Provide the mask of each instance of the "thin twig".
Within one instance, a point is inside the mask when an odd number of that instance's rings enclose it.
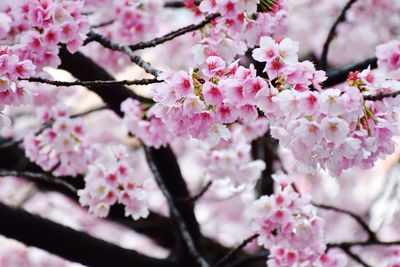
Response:
[[[83,112],[71,115],[69,118],[76,118],[80,117],[85,116],[94,112],[104,110],[108,108],[108,106],[104,105],[102,106],[96,107]],[[20,139],[7,141],[1,144],[0,145],[0,150],[8,148],[12,146],[21,144],[23,142],[23,138]],[[35,131],[34,135],[36,135],[36,136],[40,134],[46,129],[52,126],[54,122],[55,121],[51,120],[43,124],[39,129]]]
[[[88,115],[94,112],[100,111],[108,109],[108,106],[106,105],[101,105],[103,106],[96,107],[83,112],[74,114],[70,116],[70,118],[74,118],[81,117]]]
[[[345,21],[347,12],[351,7],[357,0],[349,0],[348,2],[343,8],[340,14],[337,18],[333,25],[331,27],[326,40],[323,46],[323,50],[319,62],[318,67],[319,65],[319,69],[326,70],[327,66],[327,57],[329,49],[329,47],[332,41],[336,34],[336,31],[337,27],[340,23]]]
[[[189,201],[194,202],[195,202],[201,198],[209,189],[211,186],[213,182],[211,181],[209,181],[201,190],[200,192],[195,195],[191,197],[190,197]]]
[[[383,93],[376,95],[372,95],[364,96],[364,100],[374,101],[378,101],[383,99],[386,98],[392,98],[396,97],[400,94],[400,90],[397,91],[389,93]]]
[[[376,235],[364,221],[360,216],[350,211],[346,210],[336,207],[322,204],[312,203],[314,206],[323,209],[330,210],[345,214],[353,218],[363,229],[368,235],[368,240],[372,240],[370,241],[377,240],[377,239]]]
[[[190,197],[183,197],[185,198],[177,197],[173,198],[177,200],[179,201],[182,201],[195,202],[201,198],[209,189],[211,186],[213,182],[211,181],[209,181],[197,194]]]
[[[67,87],[72,86],[98,87],[106,86],[123,85],[147,85],[156,83],[160,83],[162,81],[155,79],[157,78],[149,79],[126,80],[121,80],[117,81],[113,80],[102,80],[84,81],[80,81],[78,80],[70,82],[66,81],[57,81],[39,78],[40,77],[32,77],[24,80],[32,82],[44,83],[47,84],[57,86],[63,86]]]
[[[63,187],[76,194],[77,193],[77,189],[69,183],[62,180],[47,173],[41,173],[26,171],[20,171],[12,170],[0,169],[0,175],[1,177],[10,176],[23,177],[28,178],[35,181],[43,181],[54,184],[63,186]]]
[[[92,41],[96,41],[105,47],[113,50],[123,52],[128,55],[131,61],[136,64],[147,72],[155,76],[156,78],[161,72],[161,71],[154,68],[147,62],[137,55],[134,54],[132,49],[129,46],[120,44],[113,41],[100,34],[90,31],[88,34],[88,38],[85,42],[85,44]]]
[[[248,266],[251,262],[260,261],[262,261],[261,260],[265,262],[265,261],[269,255],[269,251],[262,251],[249,255],[244,256],[234,261],[230,264],[229,263],[229,267]]]
[[[96,25],[91,26],[92,29],[104,27],[111,25],[116,21],[114,20],[109,20],[111,21],[107,21]]]
[[[197,30],[201,28],[210,22],[214,19],[220,16],[220,14],[216,13],[208,15],[207,15],[204,20],[197,24],[193,24],[182,28],[171,32],[163,36],[155,38],[149,41],[143,42],[142,42],[129,46],[129,48],[133,51],[151,47],[154,47],[158,45],[171,40],[177,37],[187,33],[190,32]]]
[[[248,245],[251,242],[259,236],[258,234],[254,234],[246,239],[239,245],[235,248],[233,249],[229,252],[214,265],[213,267],[218,267],[223,265],[228,261],[238,252]]]
[[[372,240],[368,240],[366,241],[358,241],[346,242],[332,243],[328,243],[327,246],[329,248],[347,248],[355,246],[367,247],[368,246],[396,246],[400,245],[400,240],[394,241],[388,241]]]
[[[12,140],[5,142],[1,144],[0,145],[0,150],[8,148],[12,146],[21,144],[23,142],[23,138],[16,140]],[[36,129],[35,135],[37,135],[43,132],[44,130],[50,126],[51,126],[50,122],[45,122],[37,131]]]
[[[144,145],[144,149],[148,163],[149,167],[153,174],[155,179],[167,201],[170,209],[171,215],[175,218],[178,227],[182,235],[182,237],[186,244],[190,254],[197,261],[201,267],[210,267],[210,266],[197,249],[195,245],[192,237],[183,218],[178,209],[175,205],[173,198],[167,187],[164,183],[163,179],[154,160],[151,152],[149,147],[145,146]]]
[[[362,259],[361,258],[360,256],[352,252],[350,248],[342,248],[343,251],[350,257],[355,261],[365,267],[373,267],[368,264]]]

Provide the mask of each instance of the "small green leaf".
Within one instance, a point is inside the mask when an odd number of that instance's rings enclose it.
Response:
[[[277,0],[260,0],[260,4],[262,8],[268,10],[268,11],[272,11],[277,3],[279,1]]]

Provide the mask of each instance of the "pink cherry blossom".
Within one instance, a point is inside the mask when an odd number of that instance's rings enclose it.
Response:
[[[325,250],[324,235],[324,220],[315,214],[315,209],[311,206],[309,198],[292,191],[291,184],[284,184],[284,187],[278,187],[278,191],[274,194],[270,196],[263,196],[254,202],[252,213],[252,227],[258,235],[258,244],[263,246],[271,251],[268,262],[273,266],[291,266],[296,262],[300,264],[310,264],[318,260]],[[282,180],[282,176],[276,179]]]
[[[378,63],[380,68],[384,69],[387,71],[394,71],[399,69],[400,67],[400,41],[394,40],[388,43],[377,46],[376,50],[376,54],[378,58]]]

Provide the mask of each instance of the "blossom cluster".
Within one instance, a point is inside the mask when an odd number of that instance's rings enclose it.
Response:
[[[43,112],[42,117],[47,122],[42,126],[45,129],[39,133],[33,133],[27,134],[24,138],[24,147],[26,156],[33,162],[37,164],[47,171],[51,171],[56,175],[66,175],[75,176],[84,173],[87,169],[87,165],[97,157],[98,153],[96,147],[85,138],[85,131],[83,123],[79,118],[73,119],[69,118],[69,110],[64,107],[56,106],[47,112]],[[48,128],[43,126],[49,125]]]
[[[380,69],[385,71],[389,73],[394,73],[394,78],[400,79],[400,41],[396,40],[393,40],[389,42],[384,44],[379,45],[376,49],[376,55],[378,59],[378,65]]]
[[[398,247],[392,248],[390,254],[388,258],[389,258],[389,267],[399,267],[400,265],[400,248]]]
[[[117,203],[124,205],[125,209],[125,216],[131,216],[136,220],[143,217],[147,217],[149,213],[147,201],[148,193],[145,186],[146,181],[131,165],[129,160],[130,156],[127,150],[123,147],[113,147],[103,153],[101,157],[89,166],[89,170],[84,178],[86,187],[78,192],[80,204],[89,207],[89,211],[101,217],[107,217],[111,206]]]
[[[237,55],[244,55],[248,47],[253,47],[257,45],[261,36],[273,34],[278,28],[283,27],[286,18],[287,10],[287,6],[286,1],[276,0],[273,1],[269,0],[264,1],[248,0],[205,0],[200,3],[199,8],[202,13],[209,14],[219,12],[222,16],[219,18],[215,19],[211,25],[203,29],[201,42],[193,47],[192,50],[196,58],[196,63],[200,64],[204,62],[204,58],[211,55],[217,55],[230,63]],[[264,11],[262,12],[256,12],[259,4]],[[266,3],[265,8],[261,3]]]
[[[83,42],[83,37],[88,31],[88,24],[84,16],[80,15],[83,2],[79,1],[65,1],[51,0],[45,1],[33,0],[35,1],[26,0],[14,1],[6,0],[0,8],[0,40],[5,40],[0,43],[0,111],[2,111],[6,105],[12,105],[16,106],[28,102],[30,93],[26,83],[18,80],[23,79],[27,79],[41,72],[44,66],[56,67],[61,63],[59,57],[59,44],[66,44],[67,48],[70,52],[75,52]],[[4,119],[1,119],[0,126],[4,123]]]
[[[121,109],[124,113],[123,120],[129,131],[132,134],[139,138],[145,145],[150,146],[157,148],[164,146],[170,142],[172,137],[168,130],[166,129],[165,125],[161,120],[161,119],[152,115],[151,109],[146,112],[144,108],[140,102],[136,100],[132,99],[126,99],[121,105]]]
[[[268,124],[265,118],[260,117],[249,125],[237,124],[233,125],[232,134],[232,138],[226,142],[222,142],[217,146],[211,147],[203,143],[197,149],[199,163],[204,170],[204,179],[215,182],[220,185],[225,191],[232,187],[233,192],[243,190],[248,187],[253,188],[261,173],[265,168],[265,162],[261,160],[252,160],[250,142],[266,133]]]
[[[172,133],[174,137],[187,137],[189,136],[203,140],[207,140],[211,145],[215,145],[219,143],[221,139],[228,140],[232,135],[227,125],[239,120],[246,121],[246,125],[253,122],[259,117],[255,106],[257,93],[264,87],[268,86],[266,81],[256,76],[254,68],[247,68],[240,66],[235,62],[228,66],[222,58],[215,56],[211,56],[206,59],[206,67],[199,72],[193,72],[189,73],[182,71],[171,74],[163,74],[164,83],[153,86],[154,99],[157,103],[152,109],[155,116],[161,118],[166,125],[167,129]]]
[[[325,72],[317,70],[310,61],[298,62],[298,44],[289,39],[275,40],[270,37],[262,37],[260,43],[260,48],[253,49],[253,57],[260,62],[266,62],[265,70],[268,80],[257,76],[252,66],[246,68],[235,62],[229,65],[219,56],[209,56],[205,61],[205,67],[198,72],[187,73],[182,71],[163,75],[164,83],[154,85],[154,99],[157,103],[151,110],[151,115],[161,119],[173,137],[192,137],[207,141],[216,146],[222,139],[229,140],[232,135],[229,125],[237,121],[244,121],[249,124],[258,118],[257,108],[263,111],[271,126],[271,135],[278,139],[283,147],[290,149],[298,162],[298,168],[308,172],[322,168],[337,176],[344,170],[354,166],[365,168],[371,168],[375,161],[393,152],[394,148],[393,135],[398,133],[395,107],[400,99],[395,98],[376,101],[364,100],[364,95],[376,95],[400,90],[400,83],[395,80],[386,79],[384,75],[367,69],[359,73],[352,73],[349,77],[347,84],[338,88],[322,89],[321,83],[326,79]]]
[[[260,47],[253,50],[253,58],[260,62],[267,62],[264,70],[267,74],[269,79],[272,80],[278,78],[278,82],[287,84],[291,86],[290,89],[294,89],[298,91],[307,91],[311,85],[316,89],[321,89],[321,83],[326,79],[324,71],[316,70],[314,64],[309,61],[298,62],[298,56],[299,44],[288,38],[283,39],[278,41],[268,36],[263,36],[260,40]]]
[[[347,260],[346,256],[342,253],[334,250],[330,250],[325,252],[321,255],[310,265],[310,261],[305,262],[301,260],[301,253],[295,250],[286,249],[285,247],[281,246],[276,246],[271,249],[268,262],[267,260],[268,266],[273,267],[283,267],[302,266],[325,267],[342,267],[347,266]]]
[[[57,67],[60,63],[59,55],[59,44],[66,44],[67,49],[71,52],[76,52],[83,43],[83,38],[89,30],[89,25],[86,18],[81,12],[83,6],[83,2],[78,0],[70,1],[48,0],[44,1],[36,0],[25,0],[13,1],[7,0],[3,9],[2,16],[6,16],[10,19],[0,23],[9,23],[8,30],[3,37],[13,44],[6,47],[14,55],[18,56],[20,60],[29,59],[36,67],[38,72],[45,66]]]
[[[375,95],[385,92],[392,92],[400,89],[400,83],[395,80],[386,80],[384,76],[372,72],[368,69],[361,72],[350,75],[348,83],[340,88],[329,88],[322,91],[320,84],[326,78],[322,71],[315,71],[315,67],[308,61],[298,62],[296,53],[298,49],[297,44],[287,39],[277,42],[269,37],[263,37],[260,44],[260,48],[254,49],[253,56],[256,60],[267,63],[264,70],[272,81],[272,86],[266,89],[264,104],[259,106],[270,121],[272,136],[278,139],[283,147],[290,149],[295,157],[299,162],[299,168],[309,171],[320,167],[337,176],[344,170],[354,166],[365,168],[372,167],[376,160],[389,154],[394,151],[394,143],[391,139],[398,131],[394,108],[400,99],[385,99],[381,101],[364,101],[364,94]]]
[[[274,180],[278,183],[278,190],[272,196],[263,196],[254,202],[252,210],[252,226],[256,234],[258,234],[258,244],[270,250],[271,254],[267,266],[295,266],[297,262],[301,266],[310,266],[313,262],[317,261],[324,252],[326,247],[324,240],[324,220],[320,217],[316,215],[316,210],[310,202],[310,196],[301,196],[292,189],[291,177],[282,174],[273,176]]]
[[[24,82],[17,79],[25,79],[31,77],[34,73],[35,67],[30,60],[21,60],[15,55],[11,54],[6,50],[0,50],[0,112],[4,109],[6,105],[12,105],[17,106],[29,102],[30,98],[30,93],[28,89],[24,86]],[[0,116],[0,128],[5,122],[6,118],[5,116]]]
[[[110,39],[119,43],[128,45],[147,40],[153,37],[157,33],[159,20],[154,20],[154,18],[159,16],[163,6],[164,1],[156,0],[140,0],[136,1],[126,0],[116,0],[112,1],[91,1],[85,2],[85,6],[88,10],[92,10],[95,14],[90,18],[90,24],[94,26],[104,24],[104,26],[96,27],[96,31]],[[129,57],[123,53],[105,48],[97,43],[93,42],[87,46],[87,48],[82,50],[87,53],[98,63],[115,72],[120,71],[127,66],[130,61]]]

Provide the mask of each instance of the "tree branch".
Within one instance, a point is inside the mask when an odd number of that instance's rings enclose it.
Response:
[[[239,266],[245,267],[249,267],[249,264],[252,262],[262,261],[262,263],[258,265],[255,266],[260,267],[265,267],[265,261],[267,258],[269,254],[269,251],[261,251],[256,253],[242,257],[234,261],[230,264],[229,263],[229,267],[241,267]]]
[[[220,16],[220,14],[214,13],[216,14],[211,14],[206,16],[204,20],[197,24],[193,24],[182,28],[171,32],[165,35],[146,42],[142,42],[129,46],[132,52],[133,51],[134,51],[146,48],[154,47],[160,44],[164,43],[184,34],[197,30],[201,28],[206,25],[214,19]]]
[[[94,112],[103,110],[108,109],[108,106],[107,105],[103,105],[103,106],[98,107],[79,113],[69,116],[69,118],[75,118],[84,116],[90,114]],[[21,139],[6,141],[7,142],[0,143],[0,150],[17,145],[21,144],[23,142],[23,138],[19,138]],[[41,126],[37,131],[36,129],[35,135],[39,135],[41,133],[47,128],[51,127],[53,123],[53,121],[49,121],[41,125]]]
[[[229,252],[214,265],[213,267],[218,267],[222,266],[231,259],[234,255],[245,247],[251,242],[259,236],[258,234],[254,234],[246,239],[239,245],[237,247],[233,249]]]
[[[23,142],[23,138],[17,140],[13,140],[7,141],[0,143],[0,150],[1,150],[12,147],[18,145],[19,145]],[[52,125],[48,122],[43,124],[42,124],[40,128],[39,129],[35,131],[35,135],[37,135],[41,133],[47,128],[51,126]]]
[[[108,109],[108,106],[106,105],[101,105],[103,106],[99,106],[82,112],[74,114],[68,117],[71,118],[76,118],[85,116],[90,114],[94,112],[100,111]]]
[[[314,206],[319,208],[333,211],[345,214],[353,218],[363,229],[368,235],[368,240],[373,241],[377,240],[377,239],[376,235],[364,221],[360,216],[350,211],[346,210],[340,208],[322,204],[312,203]]]
[[[156,77],[162,72],[154,68],[147,62],[137,55],[134,54],[132,49],[129,46],[120,44],[109,39],[104,36],[101,35],[92,31],[90,32],[89,32],[87,36],[89,41],[86,41],[86,43],[90,41],[95,41],[99,43],[105,47],[113,50],[123,52],[128,55],[131,61],[136,64],[143,69],[148,73],[153,75]]]
[[[365,267],[373,267],[368,264],[362,259],[361,258],[361,257],[356,254],[352,252],[350,248],[343,248],[342,250],[355,261]]]
[[[76,194],[77,190],[74,186],[63,180],[44,172],[40,173],[39,172],[21,171],[2,169],[0,169],[0,177],[10,176],[23,177],[36,182],[39,181],[60,186],[74,194]]]
[[[253,158],[263,160],[266,164],[266,168],[262,171],[261,176],[258,182],[257,181],[256,189],[259,196],[264,195],[269,195],[273,194],[274,190],[274,181],[271,176],[276,172],[276,165],[279,164],[283,167],[281,160],[277,152],[278,146],[278,141],[271,137],[269,131],[265,135],[257,139],[252,142],[252,150]]]
[[[331,27],[326,40],[323,46],[323,50],[319,61],[318,68],[322,70],[326,70],[327,66],[327,56],[329,51],[329,47],[332,41],[336,34],[336,31],[337,27],[340,23],[345,21],[347,12],[351,7],[357,0],[349,0],[347,4],[344,7],[334,23]]]
[[[397,97],[400,93],[400,89],[399,91],[395,91],[390,93],[383,93],[376,95],[372,95],[364,96],[364,100],[374,101],[378,101],[383,99],[386,98],[392,98]]]
[[[78,80],[70,82],[62,81],[55,81],[36,77],[32,77],[32,78],[25,79],[28,81],[33,82],[43,83],[56,86],[67,86],[65,87],[74,86],[97,87],[107,86],[122,85],[127,85],[125,86],[134,85],[146,85],[163,82],[155,78],[151,79],[127,80],[122,80],[118,81],[114,80],[102,80],[84,81],[80,81]]]
[[[185,3],[183,2],[185,1],[169,1],[164,4],[164,7],[169,8],[181,8],[186,7]],[[194,1],[197,6],[199,5],[201,1],[197,0],[195,1]]]
[[[198,193],[192,196],[183,198],[173,198],[179,201],[181,201],[196,202],[198,200],[209,190],[213,183],[212,181],[209,181]]]
[[[92,29],[105,27],[111,25],[116,21],[114,20],[108,20],[110,21],[103,22],[96,25],[91,26]]]
[[[176,201],[175,197],[182,197],[182,193],[188,197],[188,192],[180,173],[180,171],[173,153],[169,147],[156,150],[145,146],[144,148],[147,160],[150,168],[160,189],[167,200],[171,216],[174,220],[181,236],[185,243],[190,254],[200,267],[209,267],[209,265],[200,253],[198,244],[196,242],[194,237],[199,236],[199,231],[197,223],[193,213],[193,204],[186,202],[180,202]]]
[[[93,237],[85,233],[74,230],[51,221],[29,213],[19,208],[13,208],[0,203],[0,213],[1,217],[0,224],[0,234],[10,238],[15,239],[29,246],[34,246],[43,249],[66,259],[86,265],[95,267],[110,266],[120,266],[118,267],[130,266],[134,263],[134,267],[177,267],[176,263],[167,259],[158,259],[149,257],[132,250],[125,249],[99,239]]]
[[[363,247],[370,246],[396,246],[400,245],[400,240],[394,241],[388,241],[372,240],[368,240],[366,241],[358,241],[346,242],[332,243],[328,243],[327,246],[329,248],[335,248],[333,247],[342,248],[347,248],[355,246],[359,246]]]
[[[372,57],[365,60],[355,64],[345,67],[333,70],[328,72],[327,75],[327,79],[324,83],[325,88],[326,87],[330,87],[340,83],[345,82],[348,76],[349,72],[354,71],[360,71],[369,67],[373,69],[377,68],[377,59],[376,57]]]
[[[189,200],[189,201],[196,202],[198,200],[209,190],[213,183],[214,182],[210,181],[195,195],[190,197]]]
[[[77,79],[82,81],[105,80],[114,80],[114,78],[101,67],[94,62],[89,58],[80,53],[71,54],[63,48],[60,53],[60,57],[62,61],[60,68],[68,71]],[[153,100],[135,94],[130,88],[117,84],[111,88],[97,87],[89,87],[89,89],[95,93],[116,113],[120,116],[124,115],[120,110],[121,103],[128,98],[132,98],[144,103],[153,103]]]

